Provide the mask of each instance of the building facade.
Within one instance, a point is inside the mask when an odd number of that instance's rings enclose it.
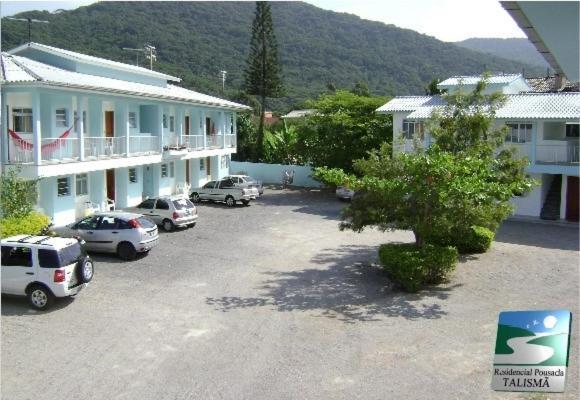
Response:
[[[107,209],[113,205],[118,209],[135,205],[147,197],[182,193],[187,186],[195,187],[213,179],[219,179],[229,173],[230,155],[236,151],[236,112],[247,111],[249,107],[182,88],[174,84],[179,78],[146,69],[35,43],[29,43],[2,54],[1,65],[1,160],[3,169],[17,167],[24,178],[39,178],[38,209],[50,217],[57,226],[67,224],[86,214],[89,208]]]
[[[490,77],[485,93],[500,92],[506,94],[507,102],[496,112],[496,126],[508,126],[508,132],[505,145],[515,148],[517,154],[528,159],[530,163],[526,172],[538,181],[539,185],[526,195],[512,199],[516,215],[554,220],[578,221],[580,196],[579,192],[580,158],[579,128],[580,120],[580,92],[537,93],[521,75],[499,75]],[[400,96],[393,99],[378,109],[378,112],[393,115],[393,151],[413,151],[417,139],[422,146],[429,146],[433,140],[425,126],[425,122],[435,110],[441,110],[445,105],[444,96]],[[478,76],[451,77],[437,86],[452,93],[458,90],[471,91],[482,78]]]

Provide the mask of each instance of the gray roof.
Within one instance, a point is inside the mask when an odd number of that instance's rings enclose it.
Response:
[[[520,94],[506,95],[506,102],[496,113],[496,118],[501,119],[558,119],[575,120],[580,119],[580,93],[576,92],[561,92],[559,93],[524,93]],[[400,111],[411,112],[405,117],[409,119],[428,119],[434,111],[443,109],[445,102],[441,97],[437,96],[430,97],[424,96],[416,97],[417,99],[412,105],[409,97],[397,97],[392,100],[377,110],[378,112],[389,113]],[[404,107],[401,103],[405,103]]]
[[[2,84],[39,84],[57,88],[70,88],[143,97],[160,100],[184,102],[236,110],[247,110],[252,109],[247,106],[190,90],[168,83],[163,86],[158,86],[100,76],[86,74],[70,71],[19,56],[2,53],[1,60],[1,73]]]
[[[580,92],[580,82],[574,82],[566,81],[563,87],[556,88],[556,76],[546,76],[544,77],[534,77],[526,78],[527,83],[532,88],[531,92],[543,93],[558,92]]]
[[[293,110],[291,111],[287,114],[281,117],[281,118],[288,119],[297,118],[301,118],[306,116],[315,114],[318,111],[315,109],[304,109],[302,110]]]
[[[473,75],[471,76],[454,76],[446,79],[438,84],[437,86],[455,86],[460,84],[467,85],[475,85],[484,78],[480,75]],[[523,76],[520,74],[503,74],[501,75],[494,75],[490,76],[485,80],[490,84],[508,84]]]

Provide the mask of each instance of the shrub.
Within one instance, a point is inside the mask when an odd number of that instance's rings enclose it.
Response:
[[[489,229],[479,226],[472,226],[466,231],[460,231],[456,230],[451,232],[447,232],[432,234],[427,238],[427,242],[433,244],[440,246],[451,246],[456,247],[460,254],[473,253],[485,253],[490,247],[494,239],[495,233]]]
[[[20,177],[20,167],[15,168],[9,168],[0,175],[0,211],[2,218],[23,217],[27,215],[33,211],[37,195],[37,184],[38,180],[27,180]]]
[[[50,218],[45,215],[36,212],[32,212],[23,217],[13,217],[2,219],[0,221],[0,234],[3,238],[21,234],[36,235],[41,234],[42,231],[50,225]]]
[[[426,285],[431,284],[442,283],[455,268],[459,254],[455,248],[448,246],[437,246],[430,244],[418,247],[414,244],[383,244],[379,250],[379,258],[385,269],[394,283],[409,292],[417,292]]]

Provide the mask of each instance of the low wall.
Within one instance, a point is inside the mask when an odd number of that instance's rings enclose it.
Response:
[[[283,171],[287,170],[294,171],[294,178],[292,186],[311,187],[319,187],[323,186],[321,183],[315,180],[310,176],[312,172],[312,168],[308,166],[287,165],[259,163],[243,162],[231,161],[230,168],[230,174],[236,174],[242,172],[253,177],[258,180],[262,181],[265,184],[282,184]]]

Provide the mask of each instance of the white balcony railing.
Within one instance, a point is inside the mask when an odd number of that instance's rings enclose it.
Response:
[[[29,163],[33,163],[33,152],[30,146],[30,142],[26,140],[20,139],[11,138],[8,153],[9,158],[9,162],[14,164]]]
[[[181,138],[181,144],[185,146],[189,150],[198,150],[203,149],[204,145],[203,144],[203,135],[182,135]]]
[[[207,136],[206,137],[206,148],[211,149],[221,148],[222,146],[223,135],[209,135]]]
[[[228,148],[232,148],[236,147],[236,135],[232,134],[226,134],[225,137],[225,147]]]
[[[104,158],[117,157],[126,154],[125,147],[125,139],[124,135],[119,137],[84,137],[84,148],[85,158]]]
[[[561,145],[536,145],[536,162],[545,163],[563,164],[578,163],[580,162],[580,146],[577,144],[565,144]]]
[[[151,135],[135,135],[129,137],[129,154],[150,154],[159,152],[160,149],[158,137]]]
[[[43,138],[41,141],[41,161],[59,162],[77,160],[79,157],[79,146],[78,138]]]

